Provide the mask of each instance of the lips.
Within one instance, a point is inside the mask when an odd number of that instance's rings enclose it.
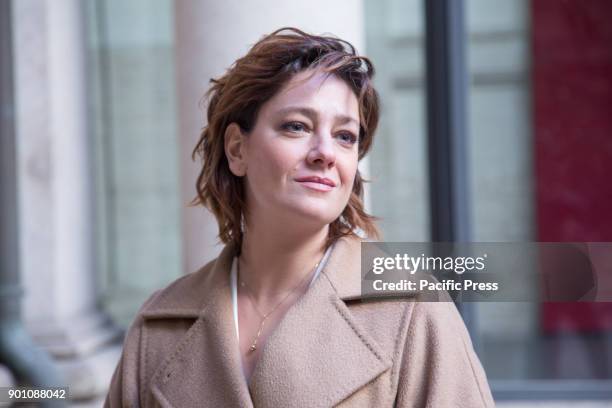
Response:
[[[300,182],[315,183],[316,183],[328,186],[332,188],[336,186],[336,183],[330,179],[316,176],[310,176],[306,177],[296,178],[296,181]]]

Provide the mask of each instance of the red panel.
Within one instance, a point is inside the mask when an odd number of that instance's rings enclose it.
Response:
[[[532,38],[535,157],[536,183],[536,206],[538,225],[538,241],[612,241],[612,0],[532,0]],[[608,315],[612,315],[612,304],[544,304],[542,311],[542,326],[545,331],[571,330],[594,331],[612,328]]]

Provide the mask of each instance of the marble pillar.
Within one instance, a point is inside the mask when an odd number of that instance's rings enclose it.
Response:
[[[94,249],[94,206],[90,132],[87,108],[83,5],[80,0],[22,0],[13,3],[15,82],[17,121],[20,209],[20,246],[24,295],[24,313],[26,324],[35,341],[55,358],[68,383],[73,397],[86,398],[103,392],[109,380],[120,349],[116,342],[120,333],[99,308]]]

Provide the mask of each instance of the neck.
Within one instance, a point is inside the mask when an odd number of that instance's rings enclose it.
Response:
[[[272,298],[280,296],[292,290],[303,281],[306,275],[311,275],[324,253],[328,230],[328,226],[315,231],[305,232],[290,231],[281,223],[276,223],[274,227],[268,225],[247,225],[242,244],[240,259],[240,280],[247,284],[255,299]]]

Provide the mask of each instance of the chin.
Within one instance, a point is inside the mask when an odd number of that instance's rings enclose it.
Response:
[[[308,212],[303,212],[306,219],[310,222],[316,223],[322,227],[326,225],[330,224],[336,220],[341,214],[331,213],[328,211],[310,211]]]
[[[310,223],[314,223],[323,227],[329,224],[335,220],[339,217],[340,213],[339,211],[332,211],[329,207],[325,208],[321,208],[317,206],[302,206],[294,207],[291,211],[294,218],[297,214],[301,218],[306,222]]]

